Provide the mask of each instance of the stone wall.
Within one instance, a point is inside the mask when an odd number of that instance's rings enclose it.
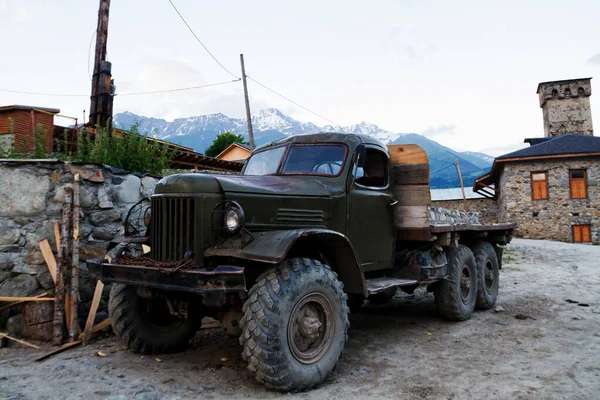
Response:
[[[546,137],[553,137],[565,134],[582,134],[593,135],[592,117],[590,104],[591,88],[590,78],[579,79],[549,82],[540,83],[538,88],[539,102],[540,106],[543,110],[544,131]]]
[[[504,163],[504,169],[499,182],[500,193],[498,201],[498,217],[500,222],[518,222],[520,226],[517,231],[518,237],[537,239],[548,239],[568,242],[572,242],[572,225],[591,224],[592,243],[600,245],[600,203],[598,179],[600,178],[600,157],[582,157],[569,159],[555,159]],[[570,199],[569,169],[587,169],[588,199]],[[548,181],[548,200],[532,200],[530,173],[539,171],[547,171]]]
[[[55,160],[29,161],[0,160],[0,296],[30,296],[43,291],[53,293],[54,285],[38,245],[41,240],[46,239],[50,242],[52,250],[56,248],[52,222],[61,220],[65,189],[72,186],[74,174],[80,174],[80,202],[82,213],[80,220],[80,257],[82,261],[88,258],[103,257],[108,243],[123,233],[123,223],[130,208],[143,197],[150,197],[159,178],[96,165],[63,163]],[[86,318],[95,285],[87,274],[83,261],[80,267],[80,318]],[[101,312],[97,319],[107,316]],[[6,313],[0,320],[8,318]]]
[[[497,205],[495,200],[486,198],[477,198],[475,199],[467,199],[468,208],[470,212],[479,212],[479,222],[482,224],[490,224],[498,222],[497,211]],[[440,200],[436,201],[432,201],[432,206],[439,207],[449,210],[464,210],[464,204],[463,200]]]
[[[448,210],[444,208],[433,206],[429,206],[430,216],[430,223],[433,225],[440,225],[463,224],[479,224],[479,212],[464,212],[456,210]]]

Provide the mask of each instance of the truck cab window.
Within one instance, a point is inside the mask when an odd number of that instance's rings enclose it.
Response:
[[[367,149],[364,167],[358,169],[357,174],[356,183],[363,186],[372,187],[383,187],[387,186],[388,178],[388,160],[386,156],[383,152],[373,149]]]

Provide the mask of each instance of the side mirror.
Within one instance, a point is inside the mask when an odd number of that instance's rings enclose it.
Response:
[[[357,146],[356,151],[357,158],[356,165],[359,168],[365,167],[364,166],[366,158],[366,147],[362,144],[361,144]]]

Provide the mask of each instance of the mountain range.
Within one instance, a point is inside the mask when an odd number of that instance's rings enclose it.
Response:
[[[450,188],[461,186],[454,163],[458,158],[465,187],[471,187],[475,178],[489,171],[494,159],[492,156],[476,152],[457,152],[417,133],[394,133],[381,128],[374,124],[364,121],[354,125],[346,126],[329,125],[318,126],[310,122],[301,122],[283,113],[279,110],[271,108],[262,110],[252,115],[253,130],[256,145],[261,145],[288,136],[324,132],[337,132],[365,134],[376,138],[387,144],[417,144],[427,152],[430,160],[431,188]],[[141,116],[128,111],[114,115],[113,125],[118,128],[128,129],[134,124],[139,124],[138,131],[178,144],[192,148],[196,151],[202,153],[210,146],[218,134],[227,131],[247,136],[247,125],[245,119],[230,118],[222,113],[181,118],[168,122],[163,119]]]

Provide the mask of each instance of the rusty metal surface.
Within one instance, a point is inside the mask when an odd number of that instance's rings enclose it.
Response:
[[[387,289],[396,287],[411,286],[417,285],[419,281],[412,279],[403,279],[387,277],[380,277],[380,278],[367,279],[367,284],[368,294],[371,295],[376,294],[382,292]]]
[[[153,287],[158,289],[190,292],[200,294],[213,291],[230,292],[246,292],[246,285],[243,267],[224,265],[219,266],[211,270],[194,268],[165,272],[164,269],[174,269],[178,263],[167,263],[163,262],[157,263],[146,257],[128,257],[121,260],[127,262],[138,262],[137,265],[126,265],[115,263],[107,263],[99,259],[93,259],[86,261],[91,276],[104,282],[113,282],[127,284],[135,286]]]

